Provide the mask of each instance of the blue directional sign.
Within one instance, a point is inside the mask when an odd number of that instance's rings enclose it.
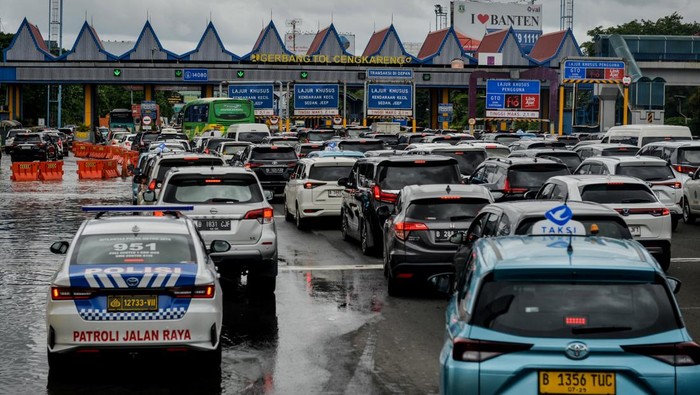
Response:
[[[255,114],[265,116],[270,115],[274,115],[274,88],[272,84],[234,84],[228,86],[228,97],[236,99],[245,99],[253,101]]]
[[[439,103],[438,106],[438,122],[452,122],[453,110],[453,104],[449,103]]]
[[[488,80],[486,90],[486,105],[488,117],[515,118],[536,118],[539,116],[540,104],[540,80]]]
[[[294,115],[338,115],[339,91],[339,86],[336,84],[296,84],[294,87]]]
[[[623,61],[589,60],[565,60],[563,64],[564,68],[563,78],[577,80],[591,79],[604,80],[621,80],[625,75],[625,64]]]
[[[367,111],[368,115],[397,116],[408,116],[412,115],[413,98],[413,86],[406,84],[367,84]]]
[[[208,69],[185,69],[183,73],[183,81],[208,81]]]
[[[374,79],[393,79],[397,80],[408,79],[413,79],[413,73],[412,69],[367,69],[367,78]]]

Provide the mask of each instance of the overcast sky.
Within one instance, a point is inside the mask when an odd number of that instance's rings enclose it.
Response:
[[[102,40],[135,40],[148,17],[165,48],[176,53],[182,53],[194,49],[211,17],[227,49],[239,55],[244,55],[250,51],[262,27],[272,19],[282,35],[287,31],[285,20],[292,18],[302,18],[301,31],[316,31],[329,25],[332,21],[339,32],[356,34],[356,54],[362,53],[373,31],[387,27],[393,21],[400,38],[406,42],[422,42],[435,23],[434,4],[450,5],[448,0],[358,0],[346,1],[290,0],[243,1],[239,0],[120,0],[113,1],[93,0],[69,0],[64,2],[64,48],[71,48],[81,26],[86,19],[93,24]],[[637,19],[656,20],[677,11],[686,23],[700,21],[700,8],[696,0],[575,0],[574,17],[574,33],[579,44],[589,40],[585,32],[597,26],[615,26]],[[39,27],[44,37],[48,37],[48,0],[0,0],[0,26],[3,32],[15,33],[24,16]],[[559,30],[559,0],[536,0],[542,7],[544,33]]]

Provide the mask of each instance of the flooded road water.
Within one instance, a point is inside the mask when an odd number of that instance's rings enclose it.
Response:
[[[0,392],[24,394],[129,393],[217,393],[340,394],[437,393],[438,368],[437,359],[442,340],[443,313],[446,300],[426,297],[394,299],[388,297],[379,259],[363,257],[356,246],[342,241],[334,224],[324,224],[312,231],[300,232],[280,217],[281,207],[274,205],[279,240],[280,268],[275,296],[251,300],[242,289],[226,291],[223,337],[223,361],[220,375],[195,374],[189,361],[146,360],[139,363],[103,361],[61,375],[49,374],[46,359],[45,307],[49,280],[63,258],[50,253],[48,246],[55,240],[70,240],[86,216],[79,209],[84,204],[130,204],[131,180],[78,181],[75,160],[71,157],[66,159],[64,180],[60,182],[10,182],[10,158],[3,158],[0,168],[0,252],[0,330],[2,350],[0,357]]]

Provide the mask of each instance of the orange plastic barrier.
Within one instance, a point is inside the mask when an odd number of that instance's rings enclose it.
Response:
[[[49,162],[40,162],[39,171],[39,180],[44,181],[49,181],[62,180],[64,172],[63,169],[63,161],[53,161]]]
[[[119,177],[119,173],[117,167],[117,162],[114,160],[106,160],[101,162],[103,167],[102,172],[102,178],[114,178]]]
[[[106,147],[102,145],[91,145],[90,150],[89,157],[95,159],[102,159],[106,158],[107,154],[107,147]]]
[[[83,142],[74,141],[72,144],[71,149],[71,151],[75,154],[80,146],[85,144],[81,143]]]
[[[39,176],[39,168],[40,162],[13,162],[12,165],[12,171],[11,180],[16,181],[37,181]]]
[[[77,157],[82,158],[87,157],[89,156],[91,149],[90,150],[90,145],[83,143],[75,143],[73,144],[74,156]]]
[[[78,168],[77,172],[80,179],[103,179],[103,161],[95,160],[82,160],[78,161],[77,160]]]

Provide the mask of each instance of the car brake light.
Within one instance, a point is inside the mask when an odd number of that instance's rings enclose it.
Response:
[[[172,293],[176,298],[213,298],[215,293],[215,284],[208,284],[204,285],[189,287],[178,287],[170,289]]]
[[[415,160],[414,163],[417,164],[424,164],[427,162],[424,160]]]
[[[524,193],[528,191],[528,189],[526,188],[512,188],[510,185],[510,180],[506,178],[504,185],[503,192],[506,194]]]
[[[655,344],[649,345],[640,345],[622,346],[622,349],[628,352],[648,356],[674,366],[689,366],[700,365],[700,346],[694,342],[685,342],[683,343]]]
[[[680,182],[674,181],[676,182],[666,182],[656,183],[652,183],[652,186],[667,186],[673,189],[681,189],[682,187],[682,183]]]
[[[258,209],[249,211],[245,214],[244,219],[256,219],[259,223],[263,224],[268,223],[272,223],[273,217],[273,208],[264,208],[262,209]]]
[[[533,345],[529,344],[497,342],[459,338],[455,338],[453,345],[453,351],[452,355],[454,360],[466,362],[483,362],[503,354],[530,350]]]
[[[406,239],[411,231],[417,231],[430,230],[424,223],[410,222],[399,222],[394,225],[395,234],[398,239],[402,240],[406,240]]]
[[[663,207],[665,208],[634,208],[625,210],[623,209],[614,209],[619,213],[623,215],[642,214],[648,214],[657,217],[670,215],[670,209]]]
[[[155,179],[150,181],[148,188],[150,191],[154,191],[156,189],[157,183]]]
[[[313,189],[320,186],[326,185],[326,183],[316,182],[308,182],[304,183],[304,189]]]
[[[96,290],[81,288],[61,287],[51,286],[51,300],[66,300],[83,299],[87,299],[91,297],[95,294]]]
[[[384,192],[381,189],[378,185],[374,185],[372,189],[373,193],[374,199],[378,201],[394,204],[396,201],[398,197],[398,195],[396,194]]]
[[[247,163],[243,166],[250,169],[251,168],[255,168],[263,166],[264,165],[260,163],[250,162],[248,163]]]
[[[457,200],[461,198],[460,196],[448,195],[444,196],[441,196],[440,199],[443,200]]]
[[[688,173],[695,172],[696,168],[691,166],[686,166],[678,165],[677,167],[676,165],[676,170],[680,173]]]
[[[197,157],[185,157],[182,159],[189,161],[196,161],[200,159]]]
[[[205,179],[205,183],[221,183],[221,179]]]

